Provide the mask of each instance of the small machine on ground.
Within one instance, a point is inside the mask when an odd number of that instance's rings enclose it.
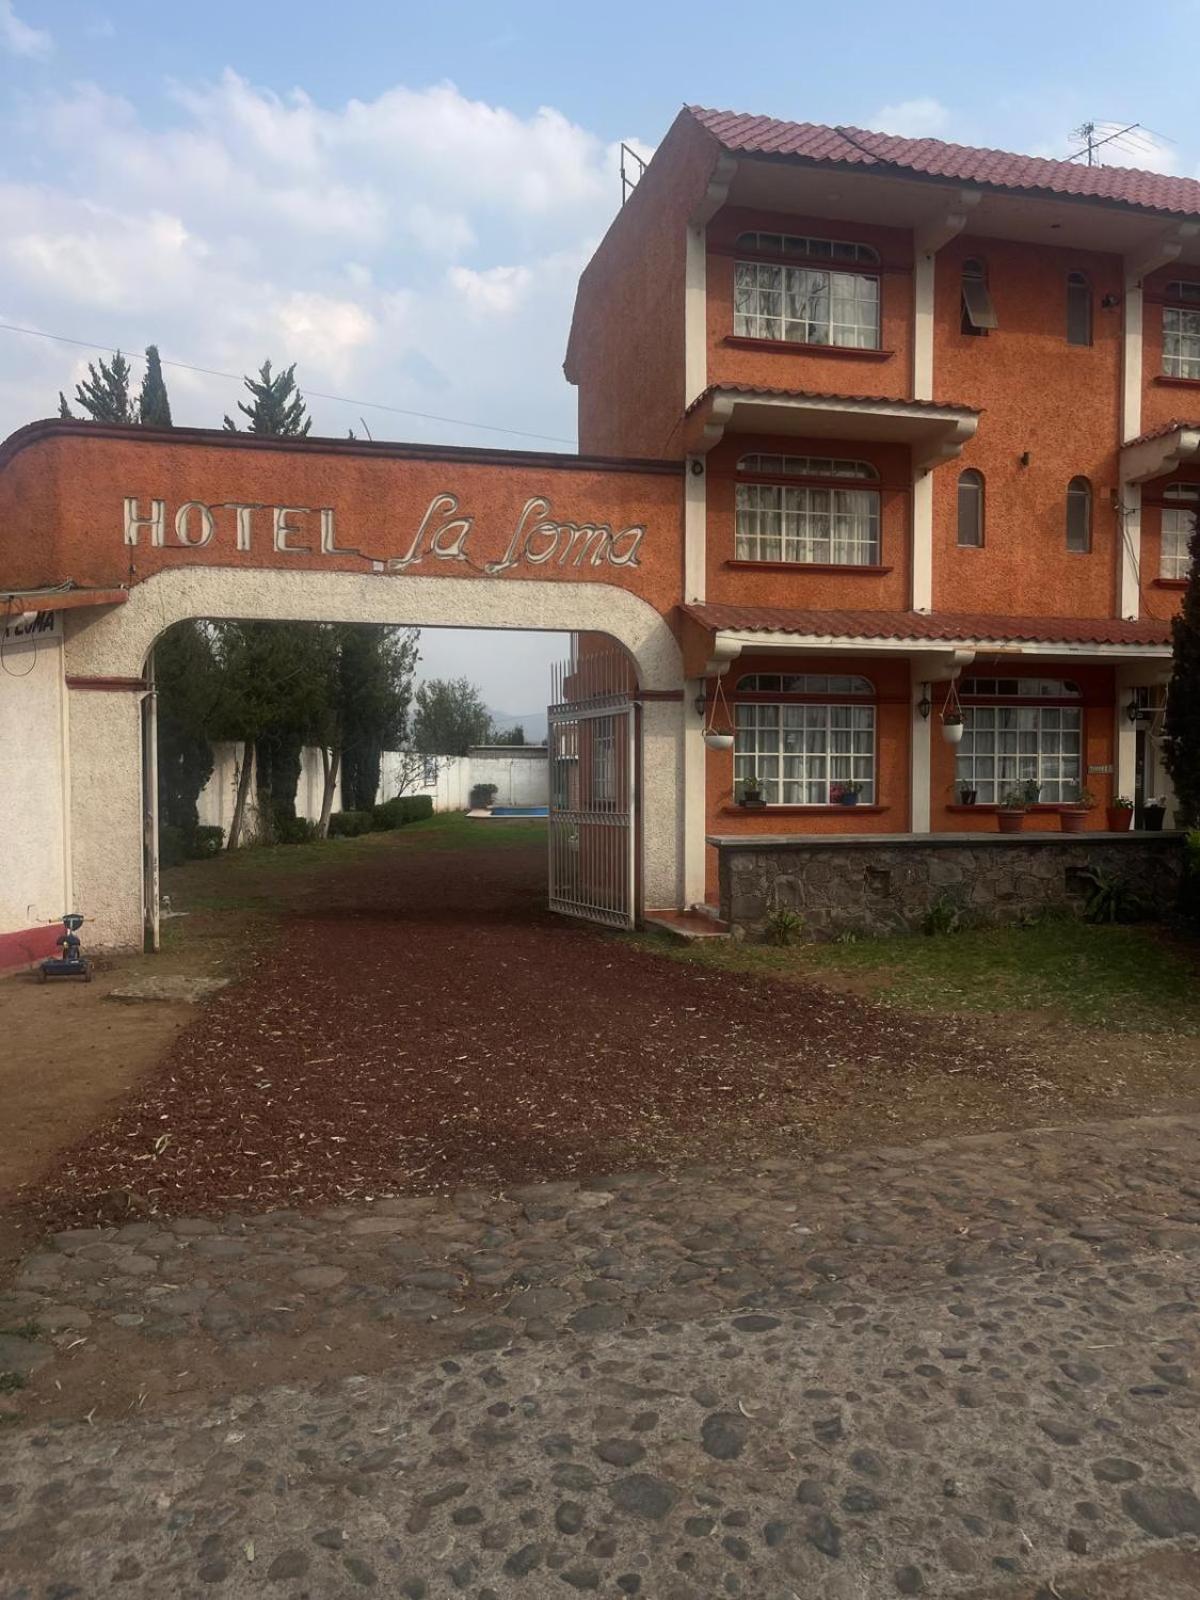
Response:
[[[40,978],[43,983],[53,977],[81,977],[89,983],[92,977],[92,964],[82,953],[78,930],[86,919],[79,913],[66,913],[61,919],[65,932],[55,941],[61,953],[58,957],[48,958],[41,963]]]

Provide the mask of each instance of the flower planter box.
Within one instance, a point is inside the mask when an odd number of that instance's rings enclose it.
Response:
[[[1111,806],[1106,808],[1106,824],[1108,831],[1127,831],[1131,829],[1134,814],[1132,807],[1121,807]]]
[[[1014,834],[1023,831],[1026,814],[1025,809],[1016,809],[999,807],[996,812],[998,831],[1007,834]]]
[[[739,803],[743,809],[754,810],[766,809],[766,800],[761,796],[754,797],[744,796]]]
[[[1086,807],[1065,807],[1059,814],[1061,831],[1065,833],[1081,833],[1085,830],[1088,811]]]

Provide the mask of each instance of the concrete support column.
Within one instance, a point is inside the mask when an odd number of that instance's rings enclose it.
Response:
[[[933,478],[931,470],[922,470],[915,473],[912,491],[912,610],[920,612],[932,611],[933,606],[932,584],[933,574],[932,540],[933,536]]]
[[[143,885],[142,728],[141,695],[126,688],[108,690],[68,688],[71,805],[69,818],[75,906],[87,920],[85,945],[141,949],[143,942]]]
[[[698,832],[702,844],[704,832],[704,814],[693,816],[686,802],[685,769],[686,717],[696,720],[693,707],[680,700],[647,700],[642,707],[642,805],[643,903],[645,907],[677,907],[687,903],[684,893],[685,838]]]
[[[1121,617],[1130,620],[1137,620],[1140,614],[1141,600],[1140,580],[1142,492],[1140,484],[1126,483],[1121,485],[1118,513],[1118,527],[1120,535],[1119,570],[1119,604]]]
[[[927,719],[920,714],[916,706],[926,691],[925,683],[920,681],[915,668],[911,684],[910,737],[910,832],[915,833],[929,833],[931,829],[931,761],[933,712]]]
[[[704,719],[695,712],[695,699],[705,693],[704,679],[692,679],[685,683],[683,709],[684,830],[683,845],[683,905],[703,904],[706,899],[706,845],[707,811],[706,788],[707,752],[703,737]]]

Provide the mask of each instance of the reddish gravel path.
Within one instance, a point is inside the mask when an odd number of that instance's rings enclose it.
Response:
[[[542,847],[428,851],[407,840],[345,865],[319,882],[325,901],[306,891],[303,906],[244,979],[210,1001],[160,1065],[116,1114],[66,1155],[35,1197],[42,1213],[60,1221],[94,1214],[96,1195],[127,1188],[159,1211],[197,1213],[314,1204],[406,1190],[436,1190],[728,1156],[766,1145],[779,1129],[818,1103],[845,1111],[867,1074],[896,1082],[950,1070],[989,1079],[1014,1071],[1003,1050],[962,1027],[895,1014],[859,997],[691,966],[549,915],[542,909],[544,860]]]

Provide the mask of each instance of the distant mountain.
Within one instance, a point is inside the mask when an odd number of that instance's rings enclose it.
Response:
[[[547,738],[547,717],[545,708],[536,711],[514,714],[488,709],[496,730],[503,733],[518,725],[523,728],[527,743],[544,743]]]

